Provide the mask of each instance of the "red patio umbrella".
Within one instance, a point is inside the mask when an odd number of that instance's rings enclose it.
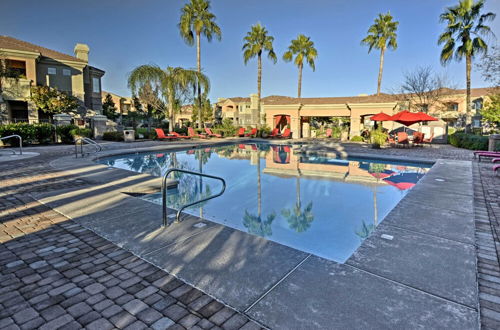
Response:
[[[385,113],[381,112],[377,114],[370,117],[370,120],[375,121],[390,121],[392,120],[390,115],[389,115]]]
[[[424,121],[437,121],[438,119],[428,115],[422,112],[413,113],[407,110],[404,110],[392,116],[390,120],[400,123],[406,126],[410,126],[410,125]]]

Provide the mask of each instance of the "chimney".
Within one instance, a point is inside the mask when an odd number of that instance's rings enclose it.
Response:
[[[74,49],[74,51],[75,57],[88,63],[88,59],[89,49],[88,45],[79,43],[77,43]]]

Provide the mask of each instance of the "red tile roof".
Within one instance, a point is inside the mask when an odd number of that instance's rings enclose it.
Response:
[[[86,63],[86,62],[73,56],[62,53],[49,49],[27,42],[7,36],[0,36],[0,48],[39,53],[41,56],[58,60],[76,61],[79,62]]]

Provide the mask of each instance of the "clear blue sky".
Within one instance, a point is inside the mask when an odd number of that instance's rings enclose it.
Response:
[[[256,61],[252,60],[245,66],[242,59],[242,39],[253,23],[261,22],[275,38],[274,48],[280,58],[275,66],[265,59],[263,66],[263,95],[285,95],[296,96],[297,82],[297,68],[290,63],[284,63],[281,58],[289,43],[297,34],[303,33],[312,38],[319,53],[314,73],[307,67],[304,72],[302,96],[348,96],[363,93],[374,94],[376,89],[379,55],[377,51],[367,54],[367,48],[359,44],[378,13],[390,11],[400,23],[398,34],[398,50],[386,54],[382,90],[387,92],[396,87],[401,79],[403,71],[412,69],[418,65],[430,65],[438,72],[446,73],[459,88],[465,88],[465,63],[453,63],[444,68],[439,63],[440,50],[435,41],[443,28],[437,18],[445,7],[455,4],[458,0],[378,0],[212,0],[212,9],[223,32],[223,41],[202,42],[202,65],[212,82],[211,98],[238,96],[246,96],[256,91]],[[194,68],[196,64],[196,49],[186,45],[180,37],[177,26],[181,6],[188,0],[0,0],[0,34],[7,35],[73,55],[74,43],[83,42],[90,46],[90,64],[106,71],[102,88],[123,95],[130,95],[126,82],[128,73],[137,65],[154,63],[164,67],[169,65]],[[500,37],[500,0],[487,0],[486,9],[499,15],[491,25],[498,38]],[[487,86],[479,72],[473,72],[472,87]]]

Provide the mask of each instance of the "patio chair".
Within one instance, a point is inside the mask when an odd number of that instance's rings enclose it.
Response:
[[[159,128],[155,128],[155,131],[157,135],[157,138],[161,140],[170,140],[177,139],[177,137],[173,136],[168,136],[164,133],[163,129]]]
[[[178,133],[174,131],[173,131],[169,133],[171,135],[181,139],[190,139],[191,137],[189,136],[181,135]]]
[[[413,135],[413,143],[416,145],[422,145],[424,138],[424,133],[418,132],[414,132]]]
[[[278,128],[274,128],[268,137],[271,138],[279,137],[280,136],[279,131],[279,129]]]
[[[426,144],[430,145],[432,142],[433,141],[434,133],[432,133],[430,137],[431,138],[425,139],[424,137],[423,142],[425,144]]]
[[[257,130],[258,132],[257,128],[252,128],[250,132],[243,135],[246,137],[256,137],[257,135]]]
[[[240,137],[244,137],[245,135],[245,128],[241,127],[241,129],[240,127],[236,135],[236,136]]]
[[[196,137],[204,139],[209,138],[205,135],[201,134],[197,134],[192,127],[188,127],[188,136],[192,138]]]
[[[326,138],[331,138],[332,136],[332,130],[333,129],[329,128],[327,129],[326,130]]]
[[[396,144],[396,138],[395,140],[394,136],[389,135],[387,139],[387,141],[390,145],[391,146],[397,145]]]
[[[222,135],[220,134],[216,134],[212,132],[210,128],[205,128],[205,131],[209,137],[213,137],[222,138]]]
[[[474,151],[474,160],[477,156],[479,162],[480,160],[481,162],[481,157],[492,158],[500,157],[500,152],[490,151]]]
[[[409,142],[408,135],[406,132],[398,132],[397,135],[397,141],[398,145],[405,146],[409,146]]]
[[[290,129],[288,128],[286,128],[284,132],[281,136],[281,138],[291,139],[292,138],[292,134]]]

